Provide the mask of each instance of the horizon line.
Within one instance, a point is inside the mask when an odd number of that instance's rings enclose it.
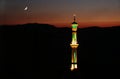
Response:
[[[65,26],[66,25],[62,26],[63,25],[59,26],[53,24],[45,23],[24,23],[22,24],[1,24],[0,26],[13,26],[20,25],[33,24],[39,24],[48,25],[58,28],[70,28],[72,27],[67,25]],[[120,25],[116,25],[106,26],[94,25],[89,25],[83,26],[85,25],[81,26],[83,25],[79,25],[78,28],[84,28],[97,27],[102,28],[115,27],[120,27]]]

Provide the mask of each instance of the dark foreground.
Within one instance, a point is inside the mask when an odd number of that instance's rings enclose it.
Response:
[[[102,79],[106,79],[111,78],[115,79],[119,78],[120,71],[119,66],[120,68],[120,27],[102,28],[92,27],[90,28],[78,29],[78,41],[79,45],[78,52],[78,70],[72,72],[70,71],[71,49],[69,44],[71,43],[71,29],[69,28],[55,28],[54,26],[41,24],[25,24],[27,25],[7,26],[0,26],[0,70],[1,74],[0,79],[52,79]]]

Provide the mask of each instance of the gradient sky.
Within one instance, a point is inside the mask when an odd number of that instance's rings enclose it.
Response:
[[[70,26],[72,21],[73,21],[73,14],[76,14],[77,16],[77,22],[79,23],[79,27],[96,26],[102,26],[100,27],[107,26],[111,26],[120,25],[120,0],[0,0],[0,25],[7,24],[16,24],[33,23],[45,23],[54,25],[59,27],[62,26],[62,27],[66,26]],[[28,6],[28,10],[26,11],[24,10],[25,6]]]

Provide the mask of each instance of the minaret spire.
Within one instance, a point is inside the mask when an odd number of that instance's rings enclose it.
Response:
[[[76,14],[73,14],[74,18],[74,23],[76,20]]]

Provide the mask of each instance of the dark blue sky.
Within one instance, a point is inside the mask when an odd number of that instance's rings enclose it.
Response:
[[[71,16],[75,13],[77,16],[77,21],[79,24],[80,25],[84,26],[97,25],[101,26],[108,25],[116,25],[120,24],[120,0],[0,0],[0,24],[19,24],[31,22],[44,23],[52,24],[58,26],[69,26],[69,25],[73,20],[73,16]],[[25,6],[28,6],[28,10],[26,11],[24,11]]]

